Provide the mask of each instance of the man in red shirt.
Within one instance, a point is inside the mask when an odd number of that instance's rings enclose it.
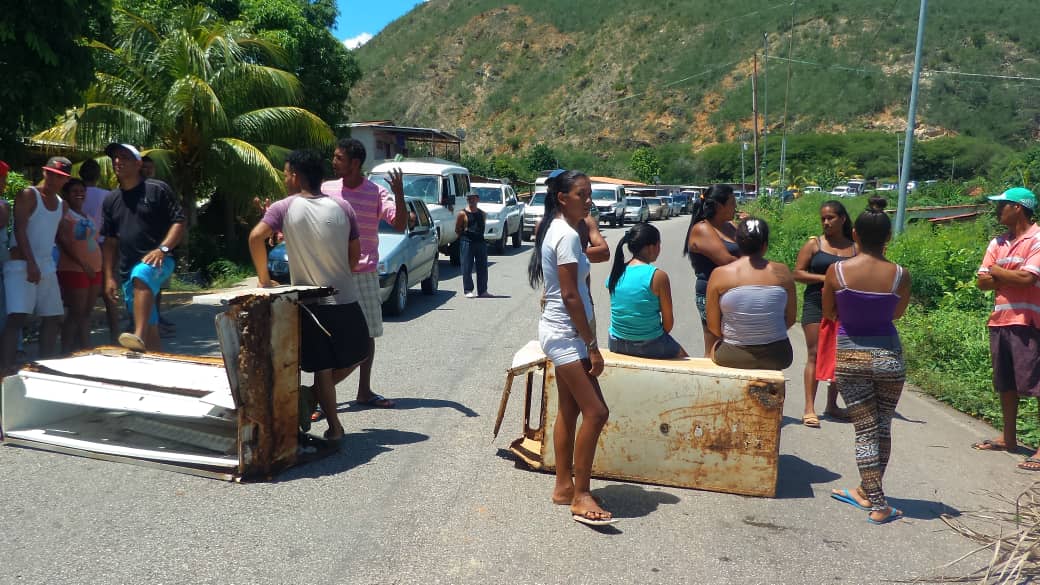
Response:
[[[1015,187],[989,199],[997,203],[996,211],[1000,223],[1008,228],[1008,232],[995,238],[990,242],[978,274],[977,284],[981,290],[995,290],[995,305],[988,322],[994,386],[1000,396],[1003,416],[1003,434],[1000,439],[983,441],[972,446],[981,450],[1015,450],[1017,446],[1016,423],[1020,397],[1034,397],[1040,400],[1040,321],[1040,228],[1032,220],[1038,204],[1036,196],[1027,188]],[[1040,471],[1040,450],[1019,464],[1019,468],[1030,471]]]

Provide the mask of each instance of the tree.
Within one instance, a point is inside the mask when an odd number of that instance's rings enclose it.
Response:
[[[646,183],[655,183],[655,178],[659,178],[662,171],[661,165],[655,152],[651,149],[647,147],[641,147],[636,149],[632,156],[630,165],[633,172],[640,181]]]
[[[256,34],[282,47],[285,53],[285,69],[295,74],[306,89],[300,105],[319,116],[334,128],[348,120],[348,100],[351,88],[361,79],[361,71],[353,53],[331,34],[330,29],[335,26],[339,11],[334,0],[201,0],[116,0],[118,5],[153,22],[159,22],[180,10],[199,4],[205,5],[227,22],[241,21]]]
[[[110,25],[111,0],[67,0],[55,3],[23,1],[0,12],[0,113],[0,158],[9,158],[18,140],[34,130],[49,123],[67,108],[79,103],[81,94],[93,80],[93,63],[90,49],[83,42],[84,38],[95,38]]]
[[[554,169],[559,166],[556,153],[551,148],[544,144],[540,143],[535,145],[529,150],[524,158],[524,161],[528,169],[535,174],[545,170]]]
[[[331,148],[334,136],[329,126],[312,113],[298,106],[302,92],[298,78],[286,71],[260,63],[284,61],[284,52],[276,45],[249,32],[240,24],[229,24],[203,6],[177,10],[163,23],[154,23],[122,10],[115,11],[116,46],[96,42],[91,45],[101,57],[95,81],[85,94],[85,104],[55,126],[38,135],[39,139],[60,141],[96,151],[112,140],[144,146],[159,165],[170,167],[173,186],[182,199],[189,226],[195,225],[198,198],[219,192],[225,203],[225,226],[233,228],[235,211],[249,204],[253,197],[283,193],[281,173],[271,163],[280,166],[288,149],[302,147]]]

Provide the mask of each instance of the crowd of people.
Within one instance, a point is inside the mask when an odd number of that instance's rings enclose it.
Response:
[[[111,159],[118,186],[110,191],[97,187],[101,166],[92,158],[81,163],[78,177],[73,177],[73,164],[67,157],[53,156],[42,166],[42,181],[16,193],[11,210],[5,201],[0,202],[0,258],[3,262],[0,365],[5,371],[17,365],[29,317],[39,317],[38,356],[44,358],[90,347],[90,319],[99,294],[104,293],[111,341],[137,351],[160,350],[158,299],[160,288],[172,273],[175,262],[173,250],[184,236],[184,217],[176,198],[167,183],[149,178],[145,159],[133,145],[112,143],[104,151]],[[125,330],[120,329],[118,301],[121,292],[130,322]],[[0,161],[0,191],[5,189],[9,166]]]
[[[891,424],[904,384],[906,370],[899,334],[893,322],[904,314],[910,300],[911,276],[907,270],[884,256],[893,233],[884,198],[874,197],[853,223],[841,202],[828,200],[820,208],[821,235],[811,238],[801,249],[794,269],[766,259],[770,228],[764,219],[746,216],[736,223],[736,199],[731,187],[717,184],[708,189],[694,209],[683,247],[696,276],[694,295],[703,330],[705,356],[721,367],[783,370],[793,363],[793,349],[787,333],[797,319],[796,281],[806,284],[801,320],[806,342],[804,426],[820,428],[815,402],[818,382],[829,382],[825,415],[855,425],[855,459],[862,479],[856,488],[833,490],[831,497],[867,512],[867,521],[879,525],[901,518],[904,513],[888,504],[882,486],[892,449]],[[605,365],[597,343],[589,281],[590,262],[608,259],[586,253],[591,183],[584,173],[560,170],[548,175],[544,218],[535,232],[535,246],[528,268],[529,284],[543,289],[544,301],[538,332],[542,350],[555,366],[560,412],[554,426],[556,479],[552,501],[569,505],[574,521],[601,526],[616,521],[590,493],[590,476],[599,436],[610,415],[597,380]],[[1004,437],[975,444],[978,450],[1010,450],[1016,445],[1015,424],[1019,396],[1040,396],[1040,232],[1033,219],[1037,198],[1025,188],[1016,188],[994,197],[1000,222],[1010,230],[990,243],[979,273],[979,288],[997,291],[995,310],[989,322],[995,386],[1004,407]],[[612,352],[654,359],[685,358],[688,353],[669,335],[676,322],[668,274],[652,265],[661,253],[661,234],[651,225],[640,222],[627,231],[618,244],[607,285],[611,303],[609,347]],[[1040,450],[1020,464],[1021,469],[1040,470]],[[846,407],[836,404],[839,393]]]

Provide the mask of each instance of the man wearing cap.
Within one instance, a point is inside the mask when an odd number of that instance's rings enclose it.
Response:
[[[157,313],[155,309],[155,297],[162,282],[172,274],[175,266],[173,250],[182,240],[185,230],[185,217],[170,187],[161,181],[143,178],[141,174],[141,155],[133,145],[114,143],[106,146],[105,153],[111,158],[119,186],[113,190],[103,204],[103,270],[105,278],[105,295],[114,300],[121,290],[128,311],[134,318],[134,331],[120,334],[119,344],[136,351],[156,351],[160,349]],[[118,280],[116,272],[118,260]]]
[[[57,337],[64,310],[57,278],[53,250],[60,220],[67,211],[67,207],[58,194],[70,177],[72,163],[67,158],[55,156],[49,159],[43,168],[43,180],[36,186],[28,187],[17,194],[14,204],[14,230],[15,244],[10,250],[10,259],[3,266],[7,318],[0,341],[0,355],[5,369],[14,365],[14,357],[20,333],[28,315],[35,314],[41,317],[39,344],[39,357],[46,358],[57,353]]]
[[[1016,424],[1020,396],[1040,398],[1040,287],[1037,282],[1040,277],[1040,228],[1032,221],[1037,205],[1037,197],[1027,188],[1017,187],[988,198],[997,203],[996,212],[1000,223],[1008,228],[1007,232],[993,239],[989,244],[978,272],[977,284],[981,290],[995,290],[995,305],[988,322],[994,386],[1000,397],[1003,419],[1003,435],[1000,439],[983,441],[972,446],[978,450],[1015,451],[1017,446]],[[1018,465],[1020,469],[1040,472],[1040,450]]]

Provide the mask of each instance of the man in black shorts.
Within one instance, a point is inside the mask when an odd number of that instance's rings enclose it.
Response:
[[[267,268],[266,241],[279,230],[284,233],[288,256],[292,259],[291,278],[293,285],[327,286],[337,290],[333,296],[323,298],[301,311],[301,369],[314,373],[317,398],[330,426],[324,438],[335,441],[343,437],[344,430],[337,416],[336,381],[346,378],[367,356],[369,335],[365,317],[358,301],[360,293],[352,271],[360,261],[361,250],[357,223],[353,207],[343,199],[321,194],[322,158],[316,151],[296,150],[287,157],[284,169],[284,179],[289,196],[271,205],[249,236],[250,250],[261,288],[274,285]]]

